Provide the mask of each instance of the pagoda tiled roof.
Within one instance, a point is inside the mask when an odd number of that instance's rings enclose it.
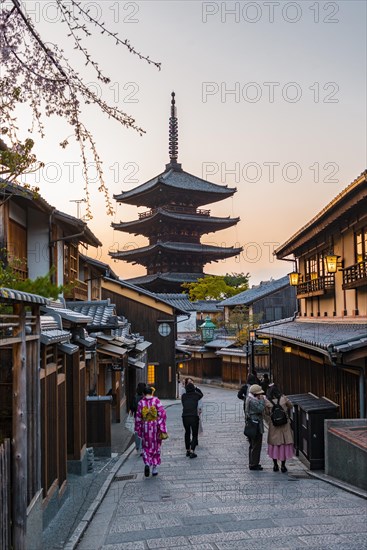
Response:
[[[132,278],[127,280],[128,283],[138,286],[154,282],[160,280],[164,282],[180,283],[181,282],[195,282],[199,278],[205,277],[203,273],[188,273],[168,272],[160,273],[148,275]]]
[[[238,190],[235,188],[229,188],[223,185],[214,184],[182,170],[175,170],[171,168],[148,181],[130,190],[114,195],[115,200],[129,204],[144,205],[144,196],[151,191],[162,186],[168,189],[178,190],[183,192],[187,191],[204,193],[208,196],[200,202],[203,204],[221,200],[234,194]],[[152,202],[149,199],[149,204]]]
[[[171,252],[185,253],[206,255],[209,257],[223,258],[238,255],[242,250],[242,248],[227,247],[223,247],[208,245],[194,243],[180,242],[160,242],[147,246],[125,251],[110,252],[110,255],[114,258],[133,260],[137,257],[137,260],[142,258],[143,255],[147,256],[156,254],[160,250],[164,250]],[[138,260],[137,263],[141,263]]]
[[[201,214],[188,214],[180,212],[176,212],[168,211],[163,208],[159,208],[152,215],[148,215],[136,220],[116,223],[112,223],[111,226],[115,229],[133,233],[137,232],[140,234],[144,230],[144,226],[150,225],[156,221],[164,218],[178,222],[185,222],[194,223],[196,226],[201,225],[202,230],[206,229],[209,232],[208,226],[213,225],[213,230],[217,230],[221,228],[227,228],[236,224],[239,222],[240,218],[218,217],[205,216]]]

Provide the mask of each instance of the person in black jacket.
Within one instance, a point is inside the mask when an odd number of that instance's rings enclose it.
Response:
[[[145,383],[140,382],[137,386],[135,395],[134,396],[132,402],[130,406],[130,414],[135,418],[139,402],[144,396],[144,391],[146,387]],[[140,437],[138,436],[136,432],[134,433],[135,443],[135,447],[137,452],[140,453],[142,452],[142,441]]]
[[[182,417],[185,430],[185,438],[186,456],[192,458],[196,458],[197,454],[194,452],[198,442],[199,417],[198,412],[198,403],[203,395],[200,390],[200,394],[192,383],[188,383],[186,386],[186,391],[181,397],[183,408]]]
[[[248,376],[246,384],[242,385],[240,389],[237,394],[237,397],[242,400],[243,400],[243,407],[245,413],[246,396],[247,397],[249,387],[252,385],[258,383],[256,382],[257,378],[256,375],[252,373],[251,372]]]

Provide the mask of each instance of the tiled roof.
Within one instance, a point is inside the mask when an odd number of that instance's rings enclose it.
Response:
[[[367,323],[363,324],[319,321],[321,322],[311,322],[291,319],[266,324],[261,326],[257,329],[257,333],[269,337],[278,338],[285,341],[303,344],[307,347],[319,348],[321,350],[343,352],[360,347],[367,347]]]
[[[261,284],[257,286],[242,292],[232,297],[223,300],[220,304],[222,306],[249,305],[263,298],[268,295],[288,286],[289,286],[289,279],[288,275],[287,275],[277,280],[272,280],[260,283]]]
[[[171,282],[195,282],[199,278],[205,277],[203,273],[185,273],[167,272],[165,273],[160,273],[132,278],[125,281],[132,285],[136,285],[153,282],[154,281],[159,280]]]
[[[169,169],[163,173],[140,185],[133,189],[113,196],[118,201],[129,203],[129,199],[141,195],[146,194],[147,192],[160,184],[169,188],[175,188],[184,191],[193,191],[206,193],[208,194],[207,201],[208,203],[212,202],[211,194],[224,196],[225,197],[233,195],[236,191],[236,188],[230,188],[211,183],[187,172],[180,170]],[[135,205],[135,201],[131,203]]]
[[[162,299],[177,308],[182,309],[188,312],[194,310],[193,304],[188,298],[187,294],[181,293],[155,293],[156,296]]]
[[[218,313],[222,310],[223,310],[222,302],[219,300],[198,300],[193,302],[193,306],[195,310],[199,312]]]
[[[234,342],[233,340],[223,339],[215,339],[213,340],[205,343],[205,346],[208,348],[217,348],[215,349],[223,348],[227,348],[231,346],[233,346]]]
[[[61,307],[58,304],[55,308],[55,303],[53,303],[52,306],[46,306],[42,308],[42,311],[51,313],[52,312],[58,314],[64,320],[74,324],[90,324],[93,320],[91,316],[87,315],[75,310]]]
[[[206,255],[209,257],[225,258],[224,257],[239,255],[243,248],[228,247],[224,247],[201,244],[181,242],[159,242],[152,245],[147,246],[125,251],[110,252],[110,255],[115,258],[120,258],[122,259],[127,258],[140,257],[147,254],[155,254],[160,250],[166,250],[170,252],[181,252]]]
[[[118,319],[115,312],[115,305],[111,304],[109,300],[103,300],[99,301],[85,301],[67,302],[67,307],[83,315],[91,318],[91,322],[88,323],[88,328],[116,328],[118,325]]]
[[[94,267],[101,272],[104,276],[109,277],[114,279],[118,279],[119,278],[108,264],[96,259],[92,258],[89,257],[83,254],[79,254],[79,260],[88,264]]]
[[[146,277],[134,278],[135,279],[125,280],[120,279],[116,281],[112,279],[105,278],[106,281],[110,280],[111,282],[116,283],[123,287],[129,288],[129,289],[133,290],[139,294],[151,297],[156,301],[159,301],[166,304],[172,306],[170,307],[175,307],[177,313],[185,314],[186,310],[180,308],[175,306],[161,298],[156,294],[133,284],[133,281],[137,281],[139,279],[144,279],[148,277],[153,277],[153,281],[156,276],[146,276]],[[178,273],[174,275],[179,275]]]
[[[79,242],[82,242],[90,245],[94,247],[102,246],[101,242],[92,232],[84,221],[80,219],[65,213],[58,210],[54,210],[53,215],[54,219],[58,221],[60,225],[65,227],[70,233],[70,237],[66,233],[65,237],[69,239],[74,233],[79,233],[81,234],[74,238]]]
[[[156,212],[150,216],[148,216],[134,220],[125,222],[113,223],[110,225],[115,229],[120,229],[127,231],[132,225],[133,229],[130,232],[138,232],[142,231],[144,225],[148,224],[156,219],[168,218],[174,220],[175,222],[180,221],[193,223],[196,225],[203,225],[202,230],[208,230],[210,225],[216,226],[219,225],[227,228],[238,223],[240,219],[239,217],[235,218],[225,217],[227,218],[210,216],[206,216],[199,214],[189,214],[178,212],[170,212],[162,208],[158,208]],[[137,225],[136,229],[133,228]],[[217,228],[214,230],[218,230],[218,226]]]
[[[0,289],[0,301],[19,302],[24,302],[45,305],[49,303],[48,299],[38,295],[16,290],[2,287]]]

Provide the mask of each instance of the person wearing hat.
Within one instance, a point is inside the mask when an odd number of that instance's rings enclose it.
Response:
[[[245,406],[245,414],[246,418],[249,417],[258,424],[258,430],[256,436],[252,438],[249,438],[249,470],[264,470],[260,463],[260,459],[264,429],[263,415],[265,407],[264,391],[262,390],[261,386],[257,384],[254,384],[250,386]]]
[[[145,477],[149,477],[150,473],[150,468],[152,468],[152,476],[158,475],[158,467],[161,463],[161,456],[160,456],[162,440],[167,439],[166,416],[166,411],[158,398],[153,395],[156,388],[148,385],[143,389],[144,397],[139,401],[135,418],[135,430],[142,441],[143,460],[145,465],[144,472]]]

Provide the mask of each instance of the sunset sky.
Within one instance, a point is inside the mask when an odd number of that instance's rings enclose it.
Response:
[[[111,80],[111,84],[101,88],[92,71],[85,69],[83,60],[67,41],[66,33],[52,1],[24,2],[44,39],[61,43],[69,59],[105,99],[133,116],[146,133],[143,137],[106,118],[91,105],[84,110],[85,117],[95,136],[111,195],[130,189],[161,173],[168,161],[168,123],[171,91],[175,90],[179,122],[179,160],[184,170],[215,183],[238,188],[233,198],[209,206],[212,215],[241,217],[236,227],[202,237],[202,243],[245,247],[241,257],[205,265],[206,273],[250,272],[250,284],[285,275],[291,270],[291,264],[275,260],[271,252],[300,228],[366,168],[366,5],[365,1],[311,2],[267,2],[133,1],[104,0],[100,2],[84,2],[112,31],[129,40],[138,51],[163,64],[160,72],[98,32],[84,42]],[[45,140],[35,135],[37,157],[47,165],[37,177],[31,176],[28,181],[39,186],[43,197],[60,210],[76,216],[76,204],[70,201],[83,198],[83,182],[79,148],[73,144],[63,151],[58,144],[72,132],[62,121],[54,118],[47,121]],[[147,209],[116,205],[116,214],[111,218],[105,213],[104,202],[96,182],[90,184],[93,218],[88,224],[103,244],[102,250],[89,249],[86,253],[108,263],[124,279],[144,274],[145,268],[111,260],[107,251],[145,245],[145,239],[111,230],[110,222],[136,219],[139,212]],[[24,136],[29,125],[26,111],[22,110],[19,123]],[[82,203],[81,216],[86,211]]]

